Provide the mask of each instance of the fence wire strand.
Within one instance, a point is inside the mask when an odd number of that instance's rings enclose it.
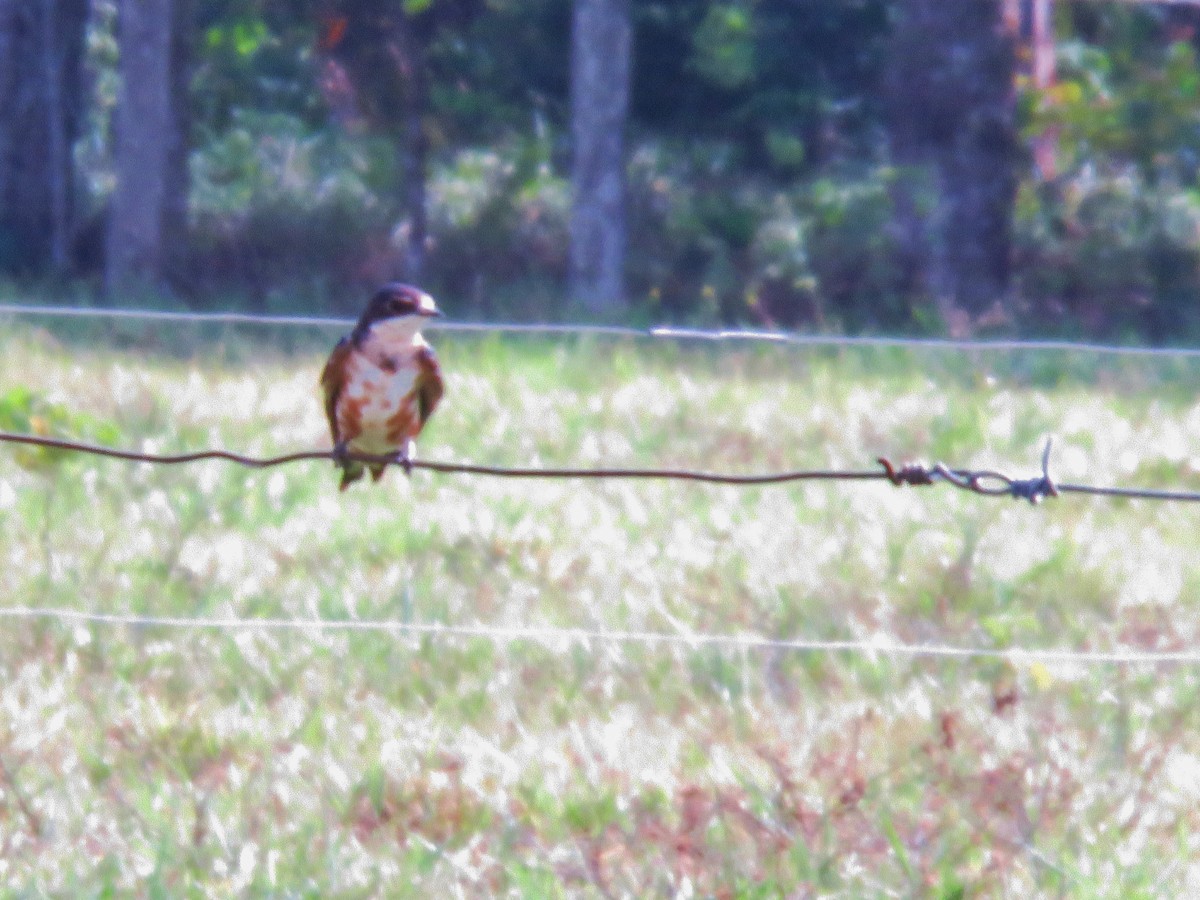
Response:
[[[650,468],[571,468],[511,467],[425,460],[402,461],[395,456],[349,453],[340,458],[333,450],[300,451],[269,457],[252,457],[216,448],[178,454],[157,454],[113,448],[40,435],[0,432],[0,443],[26,445],[152,464],[173,465],[218,459],[253,468],[265,468],[302,461],[353,461],[374,464],[392,464],[441,473],[531,479],[601,479],[676,480],[736,486],[760,486],[808,481],[886,481],[895,486],[928,486],[940,483],[983,496],[1024,499],[1034,504],[1066,493],[1163,501],[1200,502],[1200,492],[1101,486],[1055,482],[1048,471],[1052,443],[1047,441],[1041,459],[1042,474],[1031,478],[1017,478],[998,471],[951,468],[941,463],[930,466],[916,462],[898,466],[883,456],[877,459],[879,470],[799,470],[753,474],[731,474],[682,469]]]
[[[709,342],[754,342],[812,347],[848,347],[934,349],[965,351],[1052,351],[1152,357],[1200,358],[1200,347],[1145,347],[1051,340],[973,340],[833,335],[747,329],[708,330],[669,326],[642,328],[593,324],[484,322],[430,322],[430,329],[444,332],[529,334],[534,335],[585,335]],[[344,329],[354,325],[354,319],[338,317],[256,314],[251,313],[167,311],[123,308],[65,307],[33,304],[0,304],[0,316],[19,316],[187,323],[306,327]]]
[[[532,641],[563,647],[593,642],[630,645],[828,653],[943,659],[996,659],[1019,663],[1098,665],[1129,664],[1200,664],[1200,650],[1077,650],[1054,648],[1004,648],[972,647],[942,644],[910,644],[882,637],[865,640],[774,638],[752,634],[688,633],[525,626],[460,625],[359,619],[193,617],[98,613],[66,609],[23,607],[0,608],[0,619],[45,619],[65,624],[226,631],[374,632],[416,637],[479,638],[499,644]]]

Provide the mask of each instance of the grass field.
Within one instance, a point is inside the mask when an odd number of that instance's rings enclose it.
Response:
[[[91,626],[12,619],[0,623],[0,880],[6,896],[934,896],[1174,897],[1200,892],[1200,680],[1191,666],[1041,664],[568,641]],[[154,615],[360,619],[928,642],[978,647],[1192,649],[1200,636],[1200,519],[1189,505],[1060,498],[1042,506],[877,483],[740,489],[656,482],[523,482],[417,473],[338,495],[333,467],[312,462],[258,473],[218,462],[171,468],[0,449],[0,603]],[[1056,435],[1055,474],[1064,481],[1200,487],[1200,366],[1084,356],[682,347],[666,343],[471,339],[437,336],[449,395],[419,447],[424,458],[505,464],[694,466],[731,472],[826,466],[869,468],[877,454],[1033,473],[1045,435]],[[0,333],[9,418],[30,414],[82,435],[158,451],[219,446],[255,454],[328,445],[315,382],[330,335],[267,333],[266,352],[252,351],[251,332],[44,330],[9,321]]]

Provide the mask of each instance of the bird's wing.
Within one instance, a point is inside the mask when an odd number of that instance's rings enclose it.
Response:
[[[336,406],[343,388],[348,359],[353,346],[349,338],[342,338],[332,352],[321,375],[320,381],[324,392],[326,413],[333,441],[336,445],[340,439],[337,418]]]
[[[439,364],[432,348],[427,345],[420,348],[416,356],[417,363],[420,369],[416,387],[418,405],[419,421],[422,428],[440,401],[444,392],[444,385]]]

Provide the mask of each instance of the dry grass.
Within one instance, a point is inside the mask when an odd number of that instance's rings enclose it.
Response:
[[[0,634],[0,877],[14,895],[456,895],[575,896],[978,895],[1179,896],[1200,890],[1200,683],[1190,667],[1056,666],[624,645],[401,638],[380,634],[210,633],[11,621]],[[1040,507],[880,484],[741,489],[647,483],[531,483],[418,475],[338,495],[332,469],[317,463],[257,474],[218,463],[171,469],[88,459],[41,460],[0,457],[0,594],[3,603],[142,613],[350,618],[929,641],[966,645],[1171,648],[1197,645],[1200,525],[1188,507],[1065,498]],[[1200,408],[1183,386],[1197,373],[1181,364],[1019,356],[968,358],[897,352],[687,351],[665,344],[454,340],[436,341],[450,380],[448,400],[420,447],[425,457],[519,464],[665,464],[748,471],[788,466],[867,466],[878,453],[1032,472],[1044,433],[1058,436],[1057,475],[1064,480],[1194,486],[1200,478]],[[163,450],[221,445],[257,454],[326,443],[315,383],[320,353],[275,348],[253,360],[244,337],[199,340],[187,355],[145,349],[165,336],[139,332],[136,350],[120,352],[117,340],[61,340],[11,324],[0,338],[7,379],[80,416],[73,427],[115,427],[119,443]]]

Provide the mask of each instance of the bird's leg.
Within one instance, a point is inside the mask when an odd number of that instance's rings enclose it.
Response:
[[[401,466],[407,476],[411,476],[411,474],[416,453],[416,447],[414,439],[408,439],[395,454],[395,460],[397,464]]]
[[[349,462],[349,449],[346,441],[336,441],[332,451],[332,458],[336,465],[344,469],[348,468]]]

